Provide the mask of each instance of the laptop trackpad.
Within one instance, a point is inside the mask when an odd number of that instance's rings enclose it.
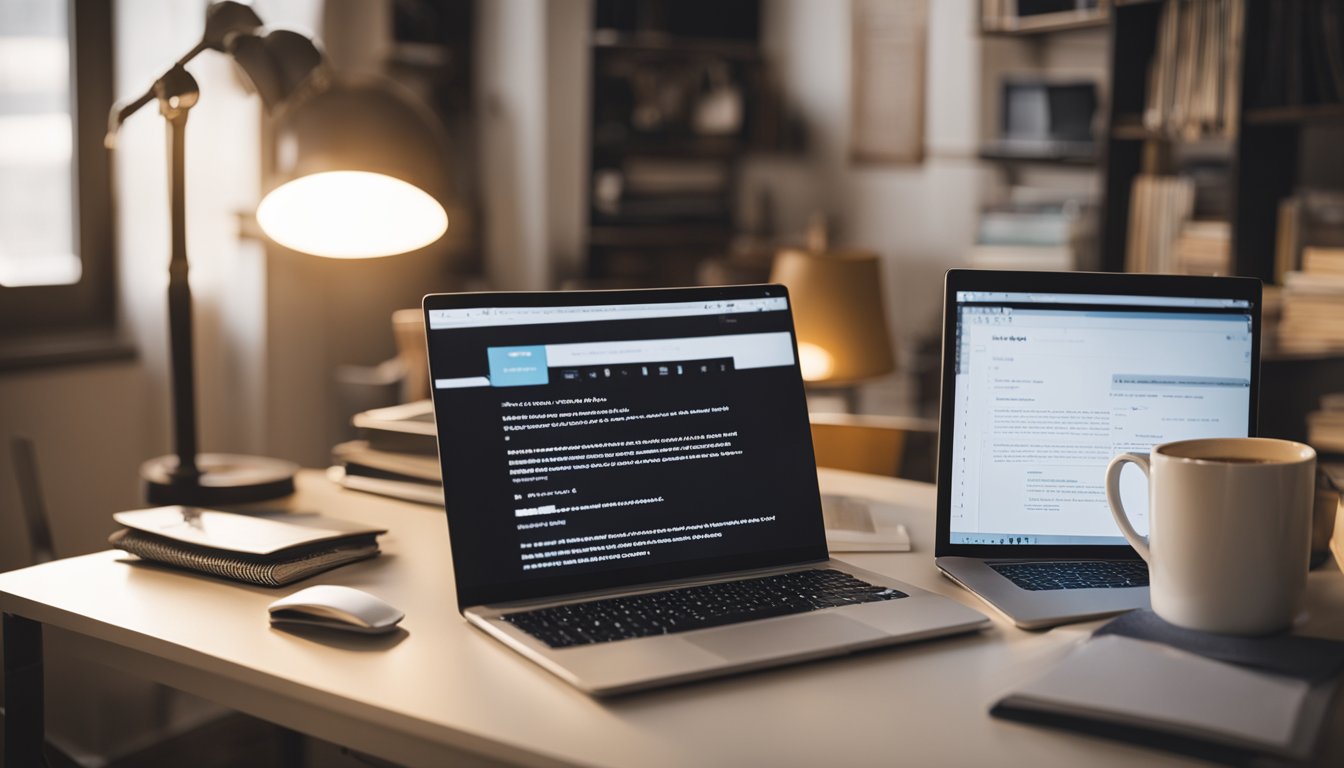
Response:
[[[787,619],[749,622],[717,629],[700,631],[683,636],[686,641],[729,660],[738,660],[779,657],[888,637],[886,633],[865,624],[833,614],[791,616]]]

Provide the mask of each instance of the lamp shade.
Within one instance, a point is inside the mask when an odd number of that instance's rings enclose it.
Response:
[[[882,299],[880,264],[876,254],[859,250],[816,252],[788,249],[776,253],[770,280],[786,285],[793,306],[802,375],[807,382],[848,384],[891,372],[896,367]]]
[[[281,245],[304,253],[337,258],[363,258],[392,255],[418,249],[437,241],[447,231],[448,155],[444,132],[432,113],[389,80],[368,79],[322,82],[292,99],[275,117],[275,171],[257,211],[257,222],[266,234]]]

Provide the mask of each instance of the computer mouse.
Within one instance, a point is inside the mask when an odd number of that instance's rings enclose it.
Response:
[[[404,613],[375,595],[349,587],[333,585],[319,585],[299,590],[268,605],[272,625],[295,625],[323,627],[367,634],[379,634],[392,632],[404,617]]]

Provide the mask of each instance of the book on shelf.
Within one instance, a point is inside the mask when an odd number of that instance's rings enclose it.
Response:
[[[1339,265],[1339,259],[1328,253],[1318,253],[1314,256],[1311,269],[1304,264],[1307,250],[1333,250],[1344,249],[1344,191],[1317,189],[1302,189],[1281,201],[1278,210],[1275,261],[1275,278],[1282,284],[1287,273],[1292,271],[1329,272]]]
[[[1182,225],[1173,248],[1173,270],[1179,274],[1200,275],[1226,275],[1234,273],[1231,255],[1231,228],[1227,221],[1187,221]]]
[[[976,269],[1025,270],[1034,271],[1068,271],[1076,268],[1076,257],[1073,249],[1069,246],[1057,245],[992,245],[980,244],[972,247],[968,259],[968,267]]]
[[[168,506],[115,513],[112,518],[124,527],[108,537],[111,545],[145,560],[223,578],[269,587],[282,586],[350,562],[371,558],[379,554],[377,537],[387,530],[314,515],[287,515],[283,519],[180,506]]]
[[[1321,397],[1320,409],[1307,414],[1307,442],[1319,452],[1334,454],[1344,454],[1344,392],[1327,394]]]
[[[1073,270],[1086,261],[1096,246],[1095,204],[1091,197],[1074,192],[1015,185],[1010,189],[1006,201],[983,209],[978,223],[976,242],[969,254],[969,265],[975,269]]]
[[[1302,271],[1309,274],[1315,274],[1344,276],[1344,247],[1308,247],[1303,250],[1302,261]]]
[[[1158,22],[1154,52],[1149,66],[1147,95],[1142,122],[1148,130],[1188,140],[1209,136],[1234,136],[1236,129],[1239,106],[1240,63],[1246,0],[1185,0],[1165,3]]]
[[[1130,217],[1126,256],[1126,270],[1130,272],[1169,273],[1176,271],[1175,245],[1181,229],[1190,218],[1194,209],[1195,187],[1188,177],[1147,174],[1140,174],[1134,177],[1131,192]]]
[[[1304,260],[1304,270],[1287,272],[1283,277],[1282,312],[1276,340],[1279,350],[1290,353],[1305,354],[1333,354],[1344,352],[1344,272],[1330,271],[1336,263],[1330,253],[1324,256],[1314,255],[1309,265],[1316,269],[1306,269],[1308,263]]]

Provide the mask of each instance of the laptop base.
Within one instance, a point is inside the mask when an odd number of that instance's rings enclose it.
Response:
[[[1010,562],[1039,562],[1030,560],[989,560],[967,557],[945,556],[934,559],[941,572],[1023,629],[1043,629],[1063,624],[1102,618],[1135,609],[1149,607],[1149,589],[1145,587],[1105,588],[1033,591],[1023,589],[990,567],[991,563]]]
[[[592,695],[607,696],[856,652],[863,650],[976,631],[991,625],[984,615],[955,601],[836,560],[802,566],[832,568],[850,573],[870,583],[906,592],[908,598],[821,610],[689,632],[554,649],[499,617],[522,606],[479,607],[465,611],[468,621],[568,683]]]

